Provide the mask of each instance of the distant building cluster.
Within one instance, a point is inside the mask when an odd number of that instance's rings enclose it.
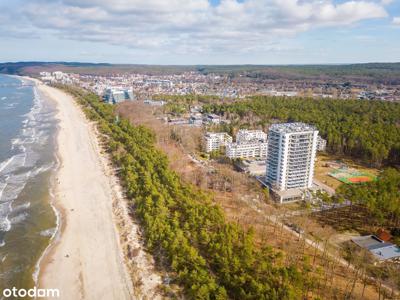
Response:
[[[59,71],[56,71],[52,72],[40,72],[40,78],[43,82],[48,83],[52,83],[52,84],[56,83],[67,84],[79,83],[79,75],[66,73]]]
[[[339,83],[323,80],[319,81],[261,78],[250,80],[245,76],[240,76],[233,79],[226,75],[209,73],[205,74],[193,71],[176,74],[157,74],[127,73],[119,74],[95,75],[66,73],[59,71],[53,72],[41,72],[40,75],[43,82],[68,84],[73,83],[90,90],[102,96],[106,88],[110,86],[120,86],[133,89],[134,93],[150,97],[155,94],[178,95],[194,94],[199,95],[211,95],[223,98],[242,98],[252,95],[264,95],[282,97],[301,97],[324,98],[355,99],[393,101],[400,101],[400,91],[398,86],[380,84],[376,85],[343,82]]]

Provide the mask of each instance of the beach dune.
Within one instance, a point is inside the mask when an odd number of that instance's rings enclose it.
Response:
[[[102,165],[101,152],[95,133],[72,97],[60,90],[41,84],[37,83],[39,91],[56,102],[58,108],[59,130],[57,137],[58,151],[60,166],[56,176],[55,205],[61,214],[61,228],[51,247],[40,264],[39,287],[43,288],[60,289],[60,299],[117,299],[121,300],[135,298],[131,281],[119,240],[112,205],[112,188]]]

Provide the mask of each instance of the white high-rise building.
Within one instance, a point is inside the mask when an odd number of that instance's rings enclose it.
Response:
[[[311,188],[313,183],[314,165],[317,147],[318,130],[313,126],[303,123],[284,123],[282,124],[275,124],[270,127],[268,135],[268,151],[266,163],[266,182],[274,191],[286,191],[290,190]],[[291,198],[286,199],[281,195],[280,202],[296,200],[291,194]]]

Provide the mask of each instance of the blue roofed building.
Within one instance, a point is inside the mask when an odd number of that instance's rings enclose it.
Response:
[[[358,237],[351,239],[354,243],[363,248],[370,251],[374,256],[376,258],[380,261],[385,261],[389,260],[396,261],[400,261],[400,247],[388,242],[386,242],[373,235],[369,235],[367,236]]]

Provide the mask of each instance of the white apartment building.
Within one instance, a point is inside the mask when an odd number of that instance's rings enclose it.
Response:
[[[246,143],[252,141],[258,141],[267,142],[267,139],[268,135],[264,132],[260,130],[250,130],[242,129],[238,131],[236,137],[236,142],[239,143]]]
[[[126,101],[130,101],[135,100],[135,97],[132,89],[127,89],[120,87],[109,87],[108,89],[107,87],[104,93],[104,101],[110,104],[114,104]]]
[[[219,133],[215,133],[207,132],[203,139],[203,147],[204,151],[208,153],[213,151],[215,150],[219,150],[221,147],[226,146],[231,143],[232,143],[232,137],[226,133],[225,132]]]
[[[325,151],[326,149],[327,141],[319,136],[318,135],[317,144],[317,151]]]
[[[231,143],[227,145],[226,150],[226,156],[232,159],[237,158],[262,158],[267,156],[267,134],[260,130],[250,130],[242,129],[237,132],[236,139],[236,143]]]
[[[317,147],[318,131],[315,127],[304,123],[284,123],[282,124],[275,124],[270,127],[268,135],[268,151],[266,163],[266,183],[275,191],[279,194],[280,202],[285,202],[297,200],[302,193],[292,193],[296,190],[306,189],[312,187],[314,170],[314,165]],[[281,191],[290,191],[287,196]]]
[[[226,156],[232,159],[237,158],[265,158],[267,155],[267,134],[260,130],[250,130],[242,129],[237,132],[236,139],[236,143],[229,143],[226,147]]]
[[[240,143],[229,143],[226,147],[226,156],[230,158],[230,159],[239,158],[256,158],[254,157],[265,158],[267,155],[268,142],[262,142],[252,141],[254,142]]]

